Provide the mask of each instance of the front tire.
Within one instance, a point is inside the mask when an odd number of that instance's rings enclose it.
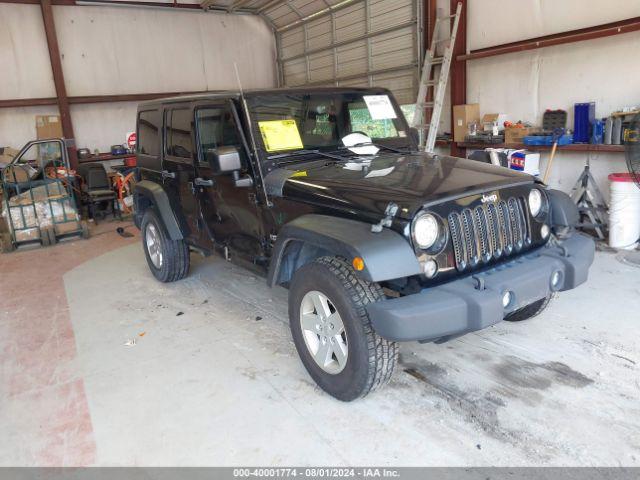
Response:
[[[350,401],[364,396],[387,383],[391,377],[397,362],[398,352],[397,343],[381,338],[373,329],[366,310],[366,305],[384,299],[379,284],[366,282],[357,276],[349,264],[341,259],[333,257],[321,257],[297,270],[292,280],[289,295],[289,309],[290,327],[295,345],[303,364],[313,379],[325,392],[342,401]]]
[[[546,297],[534,302],[511,313],[506,316],[503,320],[513,322],[523,321],[534,317],[542,313],[549,305],[551,301],[556,295],[552,293]]]
[[[167,283],[176,281],[184,278],[188,273],[190,265],[190,256],[188,247],[184,240],[172,240],[166,231],[156,212],[152,207],[145,211],[141,225],[142,239],[143,247],[149,268],[157,280]]]

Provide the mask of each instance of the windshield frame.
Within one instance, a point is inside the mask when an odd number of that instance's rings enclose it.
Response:
[[[268,151],[261,132],[257,117],[261,113],[255,110],[260,107],[260,100],[269,97],[305,96],[326,98],[327,97],[338,97],[346,95],[356,95],[362,97],[368,95],[387,95],[394,110],[396,118],[392,119],[395,128],[398,133],[398,137],[377,137],[370,139],[374,143],[400,149],[405,148],[409,151],[416,150],[417,146],[413,137],[411,128],[394,96],[387,89],[379,88],[357,89],[322,88],[318,89],[298,89],[255,92],[246,95],[246,105],[251,122],[251,127],[261,163],[273,163],[292,154],[308,149],[311,157],[313,149],[322,152],[337,152],[344,153],[345,147],[338,142],[330,145],[308,145],[302,144],[302,148],[296,148]],[[300,162],[305,161],[304,155],[300,155]],[[345,108],[338,113],[345,116]]]

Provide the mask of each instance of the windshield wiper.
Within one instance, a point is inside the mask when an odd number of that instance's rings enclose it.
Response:
[[[338,155],[332,154],[318,150],[296,150],[296,151],[273,155],[268,157],[269,160],[275,160],[306,155],[317,155],[321,156],[335,160],[342,161],[349,161],[350,159],[343,157]]]
[[[338,148],[341,150],[369,146],[374,146],[381,149],[386,149],[393,152],[404,154],[413,152],[411,149],[402,149],[398,148],[390,147],[386,145],[370,142],[363,142],[348,146],[342,146]]]

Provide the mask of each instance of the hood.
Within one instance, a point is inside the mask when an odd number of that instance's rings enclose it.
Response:
[[[397,216],[410,220],[425,204],[435,204],[451,199],[506,187],[534,182],[534,178],[526,174],[480,162],[453,157],[425,154],[396,154],[392,153],[367,157],[356,157],[350,162],[337,162],[326,159],[299,162],[271,171],[264,180],[270,194],[290,199],[338,209],[365,212],[383,216],[389,202],[394,202],[399,208]]]

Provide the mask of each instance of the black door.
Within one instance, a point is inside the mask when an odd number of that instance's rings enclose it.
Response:
[[[196,131],[198,142],[198,156],[197,169],[198,177],[205,181],[212,180],[213,185],[201,187],[199,196],[202,215],[217,245],[228,248],[232,255],[237,254],[252,262],[263,255],[263,230],[255,195],[255,186],[238,187],[234,179],[249,176],[254,179],[246,150],[241,137],[230,102],[222,101],[218,104],[209,104],[197,106],[195,111]],[[238,175],[230,173],[215,173],[207,160],[207,153],[221,147],[231,147],[237,148],[241,158],[242,168]]]
[[[192,130],[193,122],[193,111],[189,104],[172,106],[165,109],[165,152],[163,164],[163,183],[168,194],[173,209],[176,213],[188,243],[193,244],[199,244],[200,231],[198,225],[198,206],[194,184],[195,176],[193,138]]]

